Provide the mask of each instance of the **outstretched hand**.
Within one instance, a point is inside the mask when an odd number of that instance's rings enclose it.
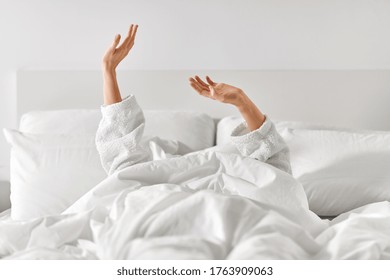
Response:
[[[103,68],[106,70],[115,70],[118,65],[128,54],[134,45],[136,34],[138,27],[138,25],[131,24],[127,35],[120,46],[118,47],[121,37],[118,33],[116,36],[112,44],[108,49],[105,54],[103,58]]]
[[[255,130],[262,126],[265,120],[265,116],[241,89],[227,84],[214,82],[210,77],[206,76],[207,83],[200,79],[198,75],[194,77],[190,77],[189,80],[191,87],[197,91],[200,95],[225,103],[231,104],[236,106],[247,123],[248,127],[251,131]]]
[[[206,76],[207,83],[202,80],[199,76],[195,76],[194,78],[190,76],[189,80],[191,87],[197,91],[201,95],[221,102],[230,104],[234,105],[238,107],[241,106],[243,100],[244,94],[242,90],[236,87],[227,84],[214,82],[210,77]]]

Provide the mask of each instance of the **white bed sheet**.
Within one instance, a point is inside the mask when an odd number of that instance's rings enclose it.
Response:
[[[0,222],[10,221],[11,219],[11,209],[7,209],[0,213]]]
[[[190,154],[180,158],[162,160],[135,165],[124,169],[107,178],[79,200],[61,215],[53,216],[22,222],[0,220],[0,256],[5,259],[386,259],[390,258],[390,202],[383,202],[369,205],[342,215],[332,221],[322,220],[308,209],[307,201],[301,185],[290,175],[258,161],[211,149],[203,152]]]

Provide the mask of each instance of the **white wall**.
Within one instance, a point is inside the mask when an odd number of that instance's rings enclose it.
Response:
[[[106,0],[0,0],[0,127],[16,127],[16,70],[28,68],[41,69],[99,69],[102,54],[116,33],[124,33],[129,23],[135,22],[141,26],[132,56],[121,67],[129,69],[390,69],[390,1],[384,0],[203,0],[146,0],[142,1]],[[0,137],[0,178],[7,178],[8,147]]]

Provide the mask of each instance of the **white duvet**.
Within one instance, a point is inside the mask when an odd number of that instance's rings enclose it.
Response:
[[[60,215],[18,222],[0,216],[0,257],[7,259],[379,259],[390,258],[390,203],[384,202],[370,205],[342,215],[331,222],[321,219],[308,209],[308,203],[302,185],[289,174],[288,148],[269,119],[258,129],[247,133],[240,126],[232,140],[234,147],[219,147],[180,156],[180,144],[155,138],[141,140],[145,121],[141,110],[132,96],[119,103],[102,108],[103,117],[98,130],[96,140],[103,166],[111,175],[84,195]]]
[[[61,215],[53,216],[22,222],[0,219],[0,257],[7,259],[386,259],[390,258],[390,203],[384,202],[370,205],[340,216],[331,222],[319,218],[309,210],[302,186],[289,174],[262,162],[235,154],[210,150],[181,157],[143,163],[128,167],[110,176],[85,195]]]

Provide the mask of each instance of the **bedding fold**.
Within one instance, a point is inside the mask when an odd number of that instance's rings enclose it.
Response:
[[[292,259],[388,259],[390,246],[389,235],[390,202],[386,202],[370,205],[342,215],[332,221],[322,220],[308,209],[307,200],[300,183],[287,173],[265,163],[236,154],[208,150],[179,157],[147,162],[124,168],[110,176],[88,192],[62,214],[22,222],[5,219],[0,221],[0,257],[8,259]]]

